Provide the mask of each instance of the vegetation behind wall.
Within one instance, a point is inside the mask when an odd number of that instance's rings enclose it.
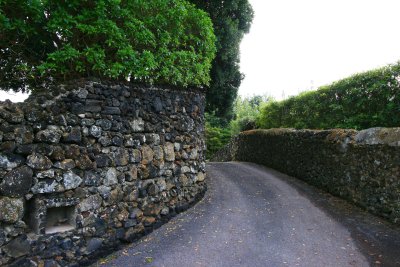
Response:
[[[307,92],[280,102],[275,101],[271,102],[262,109],[258,122],[260,128],[300,128],[319,129],[340,128],[363,129],[374,127],[395,127],[400,125],[400,63],[358,74],[336,82],[330,85],[320,87],[318,91]]]
[[[252,97],[244,97],[238,96],[235,101],[233,106],[234,116],[230,123],[226,123],[225,120],[218,117],[213,113],[206,113],[206,132],[207,154],[207,158],[212,158],[213,154],[224,147],[229,141],[231,137],[238,134],[242,131],[253,129],[256,127],[256,121],[260,112],[260,108],[270,102],[271,98],[267,96],[261,96],[257,95]]]

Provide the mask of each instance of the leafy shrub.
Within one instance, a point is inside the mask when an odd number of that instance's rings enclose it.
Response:
[[[215,52],[215,39],[210,18],[205,13],[184,0],[132,0],[128,1],[114,0],[50,0],[46,1],[36,0],[2,0],[0,4],[0,88],[25,91],[26,86],[39,83],[38,77],[60,80],[92,76],[102,78],[121,80],[128,79],[138,82],[179,85],[184,86],[197,86],[209,84],[210,79],[209,72]]]
[[[230,128],[223,125],[220,119],[213,114],[206,113],[206,137],[207,153],[206,155],[208,159],[212,157],[214,153],[224,147],[230,140],[231,136],[231,132]]]
[[[261,128],[303,128],[318,129],[341,128],[366,129],[372,127],[396,127],[400,126],[400,63],[358,74],[336,82],[330,85],[320,87],[317,91],[307,92],[280,102],[273,101],[262,108],[258,123]]]
[[[234,103],[233,112],[234,110],[234,119],[230,123],[231,130],[233,135],[239,134],[239,132],[258,128],[256,122],[258,117],[260,113],[260,108],[271,100],[271,98],[267,96],[261,96],[257,95],[250,98],[243,98],[238,96]]]

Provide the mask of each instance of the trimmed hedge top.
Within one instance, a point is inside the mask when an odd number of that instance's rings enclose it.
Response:
[[[94,77],[121,80],[129,79],[136,82],[167,84],[182,86],[199,86],[208,84],[210,79],[209,72],[215,53],[215,39],[211,21],[206,13],[183,0],[95,0],[70,0],[66,1],[52,0],[45,1],[39,0],[24,1],[20,0],[5,0],[0,2],[0,87],[17,91],[26,91],[25,85],[38,84],[38,77],[62,80],[84,77]]]
[[[323,129],[338,128],[365,129],[373,127],[396,127],[400,126],[400,63],[358,74],[336,82],[330,85],[321,87],[316,91],[306,92],[299,95],[280,102],[271,102],[262,108],[258,123],[261,128],[296,128]]]

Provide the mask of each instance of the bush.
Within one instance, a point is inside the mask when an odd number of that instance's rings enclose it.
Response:
[[[231,135],[231,131],[229,127],[224,126],[224,125],[220,118],[217,117],[213,114],[206,113],[206,140],[207,152],[206,156],[209,160],[214,154],[216,152],[222,148],[230,141]]]
[[[400,126],[400,63],[397,64],[355,75],[345,79],[335,82],[330,85],[320,87],[317,91],[307,92],[280,102],[271,102],[262,108],[260,116],[257,123],[262,128],[301,128],[318,129],[343,128],[364,129],[374,127],[396,127]]]
[[[252,129],[256,129],[257,127],[256,121],[260,113],[260,108],[267,103],[271,101],[271,98],[267,96],[261,96],[257,95],[249,98],[243,98],[238,96],[234,103],[234,108],[233,106],[234,114],[234,119],[230,123],[231,130],[233,135],[235,135],[242,131],[250,130]]]
[[[45,1],[37,0],[24,1],[20,0],[2,0],[0,6],[0,88],[18,91],[25,91],[27,86],[40,83],[45,78],[52,80],[61,80],[92,76],[102,78],[121,80],[129,79],[136,82],[167,84],[183,86],[199,86],[209,84],[210,79],[209,72],[215,52],[215,38],[210,17],[184,0],[133,0],[129,1],[113,0],[71,0],[66,1],[52,0]]]

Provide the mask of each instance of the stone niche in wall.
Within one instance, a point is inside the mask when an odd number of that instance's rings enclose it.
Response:
[[[23,103],[0,102],[0,265],[18,265],[31,266],[51,264],[57,266],[85,265],[105,250],[136,239],[188,207],[205,193],[204,92],[198,89],[182,89],[111,83],[88,80],[79,80],[55,87],[51,91],[34,93]]]

